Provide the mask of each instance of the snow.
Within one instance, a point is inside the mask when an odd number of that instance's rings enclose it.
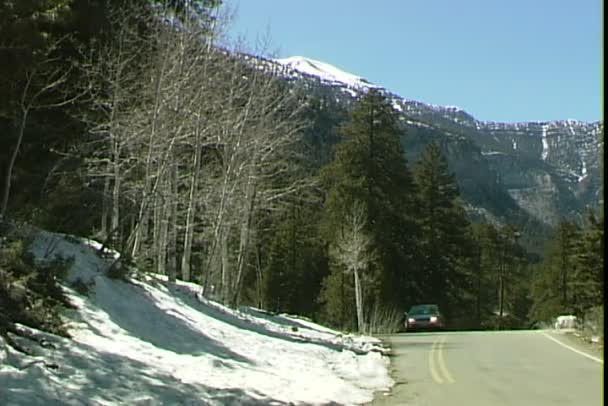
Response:
[[[578,321],[577,322],[577,317],[573,315],[561,315],[556,318],[555,324],[554,322],[554,327],[556,330],[567,329],[573,329],[575,328]]]
[[[386,390],[394,384],[388,374],[388,361],[377,338],[343,334],[296,316],[270,314],[260,309],[244,308],[236,311],[201,297],[199,285],[184,282],[170,283],[161,275],[139,274],[128,282],[108,278],[105,273],[116,252],[106,252],[103,258],[96,254],[100,247],[97,242],[41,232],[32,244],[31,251],[40,262],[58,255],[74,259],[68,280],[95,284],[87,296],[81,295],[69,287],[65,287],[71,302],[77,307],[66,314],[71,340],[20,326],[51,343],[45,346],[27,345],[36,355],[26,356],[13,350],[0,339],[0,399],[3,405],[37,405],[60,404],[113,405],[199,404],[210,405],[240,404],[255,405],[303,404],[359,404],[371,401],[375,391]],[[15,336],[23,345],[28,342]]]
[[[582,162],[581,176],[578,177],[578,181],[580,182],[584,180],[587,176],[587,168],[586,163],[583,159]]]
[[[501,155],[505,155],[505,153],[498,151],[483,151],[480,153],[484,156],[490,156]]]
[[[542,128],[542,140],[543,150],[541,154],[541,156],[542,160],[546,160],[548,156],[549,152],[549,145],[547,139],[547,126],[543,125]]]
[[[402,107],[399,103],[397,99],[393,99],[392,104],[393,108],[397,111],[399,112],[403,112],[403,108]]]
[[[340,83],[353,88],[359,89],[378,88],[378,86],[372,84],[363,78],[347,72],[329,64],[300,56],[294,56],[289,58],[277,59],[275,61],[290,68],[302,73],[318,77],[322,80],[332,83]]]

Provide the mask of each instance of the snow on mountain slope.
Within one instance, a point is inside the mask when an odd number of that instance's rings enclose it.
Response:
[[[186,282],[169,283],[162,276],[140,275],[129,283],[111,279],[105,275],[109,262],[96,254],[99,245],[91,241],[78,242],[75,238],[43,232],[34,240],[32,251],[40,261],[59,255],[74,258],[69,280],[78,279],[93,286],[88,296],[81,295],[66,287],[71,301],[78,307],[67,314],[72,340],[30,330],[53,346],[44,348],[16,338],[36,352],[32,358],[14,351],[0,340],[0,404],[5,405],[47,405],[51,404],[122,405],[222,405],[233,404],[260,405],[305,404],[356,404],[371,401],[374,391],[387,389],[393,384],[387,373],[388,359],[377,351],[379,342],[375,338],[344,335],[311,322],[284,315],[273,315],[251,308],[235,311],[200,297],[200,286]]]
[[[451,167],[461,187],[461,195],[471,208],[469,212],[473,221],[484,221],[517,224],[523,228],[534,222],[543,227],[554,228],[564,217],[580,224],[584,222],[585,212],[590,208],[596,211],[601,205],[601,162],[603,121],[587,122],[568,120],[505,123],[489,121],[481,121],[459,107],[435,105],[405,98],[382,86],[370,85],[385,95],[399,115],[405,131],[404,150],[412,162],[417,160],[424,144],[440,139]],[[314,98],[322,88],[324,97],[334,96],[334,101],[349,109],[370,88],[369,83],[355,74],[345,72],[326,63],[299,56],[276,60],[265,60],[258,65],[302,89],[309,89]],[[504,198],[496,199],[489,197],[501,194]],[[404,80],[412,80],[405,72]]]
[[[276,59],[275,61],[299,72],[318,77],[325,82],[341,84],[357,89],[374,88],[378,88],[378,86],[372,84],[363,78],[341,70],[329,64],[300,56],[296,56],[282,59]]]

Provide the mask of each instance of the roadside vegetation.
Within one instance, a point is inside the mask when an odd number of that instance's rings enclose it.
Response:
[[[30,351],[13,340],[11,335],[24,336],[42,344],[39,340],[18,327],[19,324],[24,325],[63,336],[69,336],[61,318],[61,314],[64,309],[72,307],[61,285],[67,273],[70,263],[69,259],[57,258],[46,263],[36,263],[33,257],[28,251],[29,240],[23,232],[4,225],[0,242],[0,335],[12,346],[22,352],[26,353]]]
[[[590,213],[584,225],[564,221],[556,230],[542,258],[528,250],[522,230],[508,224],[472,224],[467,217],[456,180],[447,163],[442,142],[430,142],[415,162],[406,161],[402,140],[408,136],[389,100],[382,92],[371,90],[354,105],[340,103],[326,90],[309,91],[268,74],[243,51],[220,36],[225,22],[218,1],[129,1],[41,0],[24,2],[3,2],[0,6],[0,39],[0,60],[9,62],[0,65],[0,134],[0,214],[0,334],[7,335],[16,322],[64,335],[58,316],[62,306],[69,306],[58,287],[65,264],[58,263],[42,270],[28,259],[27,242],[11,238],[8,225],[30,224],[53,231],[93,238],[122,254],[115,267],[127,266],[201,284],[205,296],[230,306],[252,305],[269,311],[303,315],[338,329],[371,333],[396,331],[404,310],[417,303],[438,303],[452,328],[481,329],[527,328],[565,312],[584,318],[591,312],[603,312],[603,213]]]

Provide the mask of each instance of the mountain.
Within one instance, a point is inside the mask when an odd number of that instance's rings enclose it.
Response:
[[[262,65],[290,83],[312,92],[330,94],[348,109],[361,94],[371,88],[378,89],[391,99],[395,109],[401,113],[401,120],[406,134],[402,140],[409,162],[415,162],[420,153],[429,142],[434,141],[440,144],[458,181],[465,204],[472,220],[499,223],[507,222],[541,234],[555,226],[563,217],[581,222],[587,210],[599,208],[601,196],[601,149],[600,134],[603,122],[588,123],[573,120],[507,123],[480,121],[458,107],[432,105],[404,98],[359,76],[344,71],[329,64],[303,57],[291,57],[284,59],[260,59]]]

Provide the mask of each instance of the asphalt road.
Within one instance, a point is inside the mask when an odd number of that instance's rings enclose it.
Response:
[[[393,379],[397,382],[390,393],[378,393],[372,405],[437,406],[443,405],[452,406],[556,406],[560,405],[585,406],[603,406],[603,361],[601,355],[591,353],[574,344],[563,335],[547,331],[502,331],[491,332],[406,333],[382,337],[392,348],[391,366]]]

